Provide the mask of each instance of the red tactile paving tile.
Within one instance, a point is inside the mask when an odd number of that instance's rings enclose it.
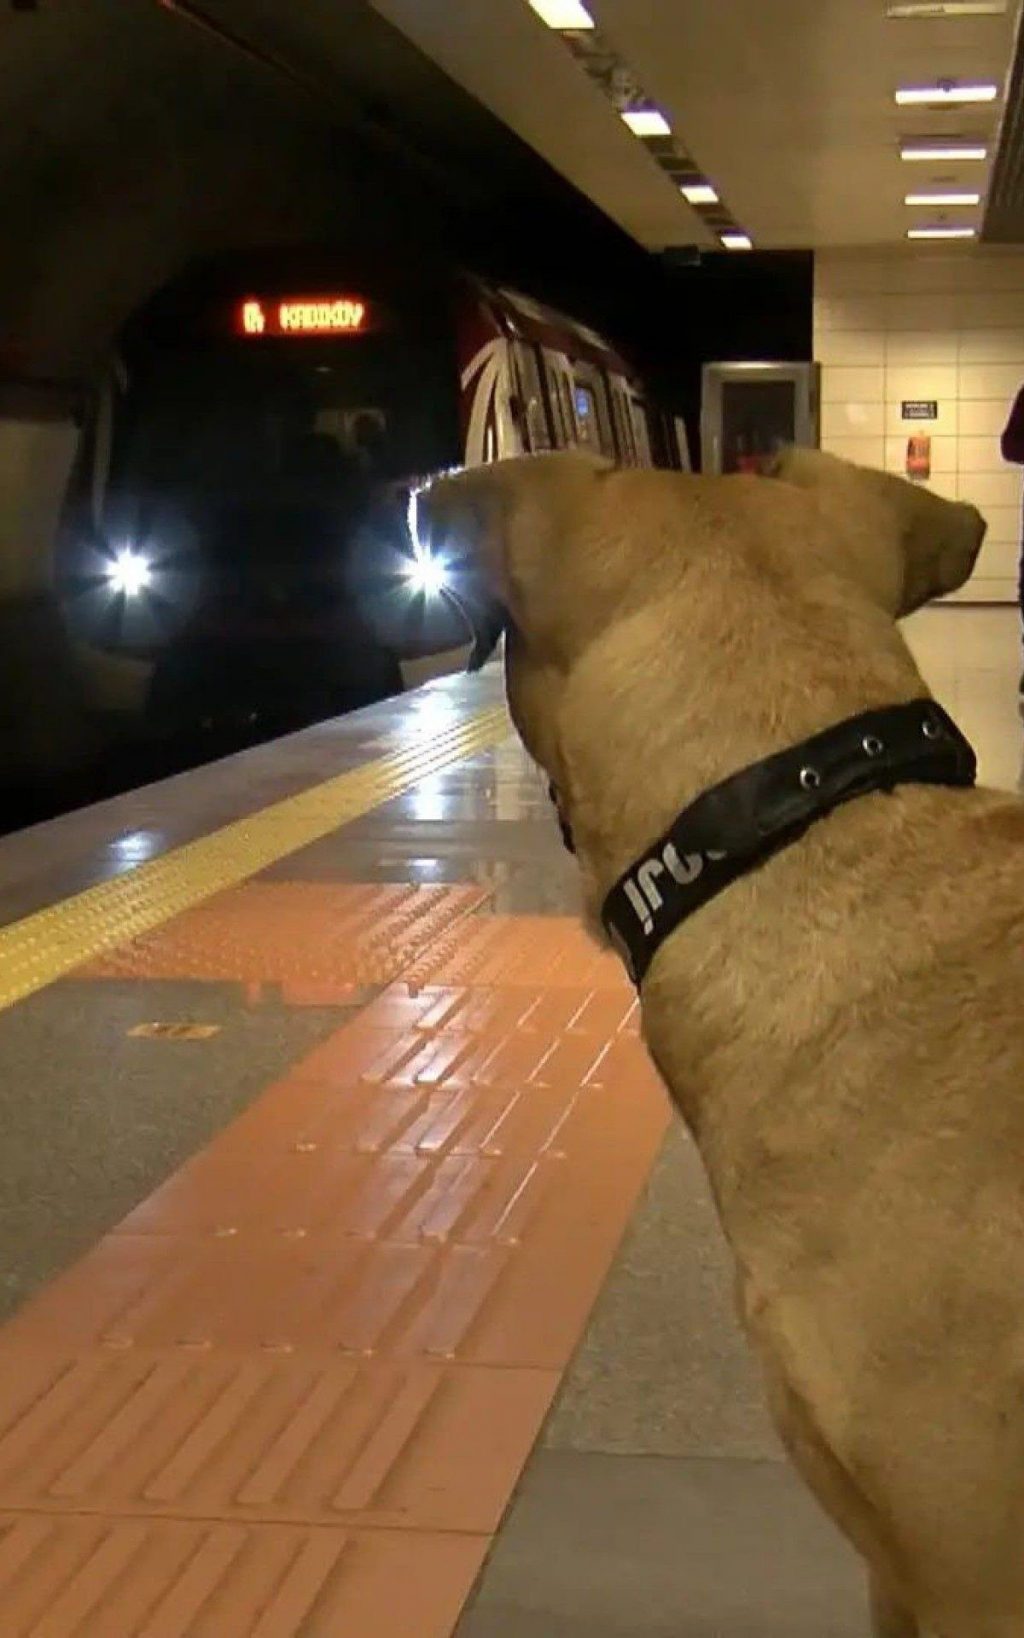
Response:
[[[15,1508],[191,1517],[490,1533],[496,1529],[531,1442],[558,1386],[557,1372],[468,1370],[438,1364],[372,1367],[359,1359],[157,1352],[63,1357],[11,1349],[0,1360],[0,1513]]]
[[[479,985],[484,986],[568,987],[578,989],[625,991],[628,984],[619,960],[611,951],[601,950],[576,920],[539,916],[493,916],[482,918],[433,942],[424,955],[410,966],[404,975],[413,986]]]
[[[0,1331],[0,1510],[25,1513],[11,1540],[41,1518],[32,1599],[51,1575],[57,1613],[26,1615],[25,1634],[185,1634],[274,1638],[334,1632],[357,1638],[422,1638],[449,1632],[579,1337],[665,1128],[668,1104],[641,1045],[634,996],[570,922],[489,920],[485,938],[468,922],[472,978],[446,956],[421,963],[446,978],[444,984],[395,983],[306,1059]],[[193,1563],[220,1563],[232,1551],[184,1626],[117,1625],[123,1608],[163,1574],[165,1608],[190,1608]],[[238,1567],[261,1535],[284,1564],[262,1604]],[[89,1596],[100,1615],[68,1625]],[[105,1521],[93,1538],[82,1519],[53,1520],[71,1513]],[[408,1590],[423,1575],[424,1614]],[[8,1611],[0,1540],[0,1612]],[[9,1585],[17,1601],[25,1573],[18,1567]]]
[[[362,1222],[309,1229],[301,1200],[293,1206],[294,1226],[270,1233],[254,1213],[246,1225],[227,1224],[203,1236],[161,1233],[111,1235],[18,1314],[5,1331],[11,1342],[44,1347],[344,1352],[387,1358],[448,1358],[498,1365],[561,1369],[585,1320],[661,1134],[661,1123],[645,1118],[618,1134],[614,1167],[604,1151],[610,1099],[596,1093],[580,1118],[574,1155],[537,1161],[456,1155],[434,1160],[371,1157],[353,1197],[364,1213]],[[384,1195],[390,1209],[377,1234],[373,1219],[375,1191]]]
[[[287,984],[307,1002],[336,997],[338,988],[391,982],[428,946],[446,932],[451,936],[461,920],[486,901],[487,891],[471,886],[364,885],[311,882],[287,883],[254,881],[218,894],[76,971],[76,977],[198,980]]]
[[[392,1638],[448,1638],[489,1547],[488,1536],[311,1528],[284,1525],[130,1517],[79,1517],[24,1513],[0,1517],[0,1621],[4,1638]]]

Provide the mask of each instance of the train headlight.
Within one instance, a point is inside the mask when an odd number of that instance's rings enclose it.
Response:
[[[431,553],[428,543],[419,534],[418,489],[411,488],[407,500],[407,528],[414,555],[405,572],[406,582],[412,589],[429,597],[445,591],[449,586],[449,576],[442,562]]]
[[[150,585],[152,578],[151,566],[145,556],[129,548],[119,551],[107,570],[106,577],[109,585],[114,592],[129,598],[134,597]]]
[[[430,556],[420,554],[412,563],[406,571],[406,581],[415,590],[429,596],[442,592],[448,586],[448,575],[442,563]]]

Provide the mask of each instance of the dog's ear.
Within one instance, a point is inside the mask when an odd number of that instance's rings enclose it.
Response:
[[[833,531],[835,546],[874,597],[901,618],[934,598],[957,590],[970,577],[986,532],[986,523],[978,509],[968,503],[948,500],[899,476],[856,465],[818,450],[789,448],[778,453],[767,475],[813,492],[818,498],[823,526]]]
[[[596,475],[610,469],[611,463],[578,452],[514,458],[442,475],[419,490],[410,505],[410,526],[416,551],[433,556],[446,571],[452,596],[461,602],[474,631],[474,650],[469,667],[475,669],[490,656],[509,617],[529,636],[532,585],[556,560],[559,539]]]

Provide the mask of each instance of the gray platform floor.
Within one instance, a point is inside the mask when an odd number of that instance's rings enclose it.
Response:
[[[822,1638],[854,1638],[868,1629],[859,1565],[788,1470],[763,1410],[758,1380],[733,1316],[729,1262],[696,1155],[683,1130],[671,1131],[461,1627],[458,1638]],[[140,1003],[137,989],[67,980],[0,1015],[0,1113],[5,1135],[0,1163],[1,1313],[116,1221],[253,1098],[277,1070],[339,1024],[339,1007],[289,1007],[271,995],[253,1009],[231,985],[167,983],[149,988],[147,1012],[212,1019],[223,1027],[209,1048],[124,1041]],[[576,907],[575,869],[561,849],[541,780],[512,743],[438,775],[347,828],[278,863],[266,874],[276,880],[486,881],[498,909],[564,914]],[[16,918],[395,746],[425,701],[416,694],[0,841],[0,923]],[[1013,786],[1019,774],[1017,618],[1012,611],[953,609],[918,616],[911,636],[927,677],[978,745],[988,781]],[[435,685],[430,706],[457,718],[499,697],[500,680],[492,674]]]

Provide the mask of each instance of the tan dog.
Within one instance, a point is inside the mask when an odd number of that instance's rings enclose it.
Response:
[[[642,987],[644,1031],[650,1051],[698,1143],[735,1261],[740,1316],[765,1370],[772,1413],[797,1469],[870,1566],[876,1635],[909,1638],[924,1627],[943,1638],[1020,1638],[1024,1633],[1024,804],[997,792],[907,786],[852,800],[683,922],[660,949]],[[528,749],[553,780],[575,836],[591,925],[609,888],[700,792],[741,768],[865,710],[926,695],[896,619],[968,578],[985,530],[975,509],[813,452],[790,452],[772,480],[619,470],[574,455],[526,458],[441,479],[420,498],[420,536],[469,550],[509,612],[507,687],[513,718]]]

